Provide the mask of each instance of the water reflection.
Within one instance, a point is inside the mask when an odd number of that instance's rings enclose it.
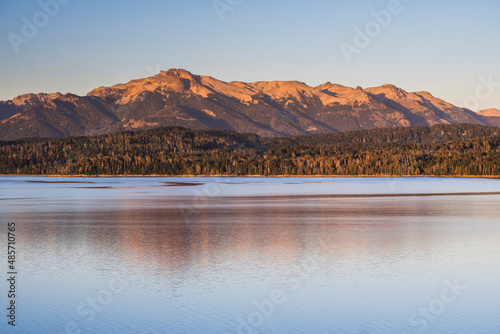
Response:
[[[238,319],[248,322],[248,316],[256,311],[255,303],[269,300],[272,292],[278,289],[285,300],[258,326],[248,327],[256,333],[415,333],[420,329],[409,321],[410,316],[439,296],[445,281],[457,278],[468,287],[467,291],[434,322],[428,325],[428,333],[464,332],[463,328],[475,328],[474,333],[493,333],[499,324],[497,302],[500,298],[500,291],[495,287],[500,277],[500,230],[497,215],[500,196],[447,196],[425,197],[339,198],[324,196],[297,196],[230,196],[208,197],[199,202],[190,197],[150,197],[132,196],[84,198],[43,197],[27,206],[23,199],[2,206],[3,220],[17,222],[23,278],[22,331],[42,333],[61,333],[68,322],[76,323],[83,332],[102,333],[230,333],[245,332]],[[107,287],[114,276],[129,282],[126,290],[117,295],[89,322],[77,312],[78,306]]]

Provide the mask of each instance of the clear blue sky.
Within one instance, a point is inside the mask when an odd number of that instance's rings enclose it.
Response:
[[[0,5],[0,101],[28,92],[70,92],[82,95],[95,88],[149,76],[161,69],[184,68],[196,74],[210,75],[225,81],[297,80],[316,85],[329,81],[345,85],[365,87],[391,83],[410,91],[426,90],[462,107],[466,98],[474,95],[480,77],[491,77],[500,83],[500,0],[401,0],[402,12],[391,16],[391,22],[372,38],[370,45],[354,54],[349,64],[340,49],[341,42],[354,45],[355,28],[364,29],[373,18],[371,11],[387,10],[389,1],[375,0],[244,0],[231,11],[224,12],[222,21],[210,0],[70,0],[45,24],[43,14],[37,16],[41,25],[37,34],[19,45],[16,54],[9,39],[9,32],[22,37],[23,17],[33,24],[33,17],[42,10],[38,0],[1,0]],[[481,89],[480,108],[500,107],[500,87],[494,87],[491,92]]]

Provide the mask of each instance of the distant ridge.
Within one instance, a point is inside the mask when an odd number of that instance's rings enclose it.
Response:
[[[478,112],[478,115],[480,115],[488,121],[491,125],[495,126],[500,127],[500,110],[492,108],[493,109],[482,110]]]
[[[84,96],[69,94],[25,94],[8,101],[0,102],[0,140],[9,140],[27,137],[48,137],[85,136],[104,134],[121,131],[147,129],[163,126],[180,126],[192,129],[224,129],[270,137],[329,133],[368,129],[465,123],[500,126],[500,112],[491,117],[491,112],[479,114],[467,109],[458,107],[435,97],[427,92],[408,92],[393,85],[368,88],[352,88],[328,82],[313,88],[299,81],[224,82],[208,76],[195,75],[183,69],[171,69],[150,77],[108,87],[98,87]]]

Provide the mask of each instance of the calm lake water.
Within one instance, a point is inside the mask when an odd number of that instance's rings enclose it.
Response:
[[[0,253],[2,277],[7,276],[7,222],[16,222],[17,272],[17,316],[15,329],[7,325],[7,283],[4,277],[0,283],[1,333],[154,333],[185,334],[268,333],[291,334],[295,333],[384,334],[433,333],[500,334],[500,194],[500,180],[439,178],[79,178],[0,177]]]

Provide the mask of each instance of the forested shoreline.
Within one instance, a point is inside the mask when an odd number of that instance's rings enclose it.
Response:
[[[65,175],[112,176],[116,175],[215,176],[285,176],[427,176],[500,176],[500,128],[466,124],[425,127],[393,128],[280,138],[263,138],[250,134],[242,134],[227,130],[192,130],[176,127],[169,127],[133,132],[125,132],[93,137],[73,137],[58,139],[27,139],[0,142],[0,175]]]

